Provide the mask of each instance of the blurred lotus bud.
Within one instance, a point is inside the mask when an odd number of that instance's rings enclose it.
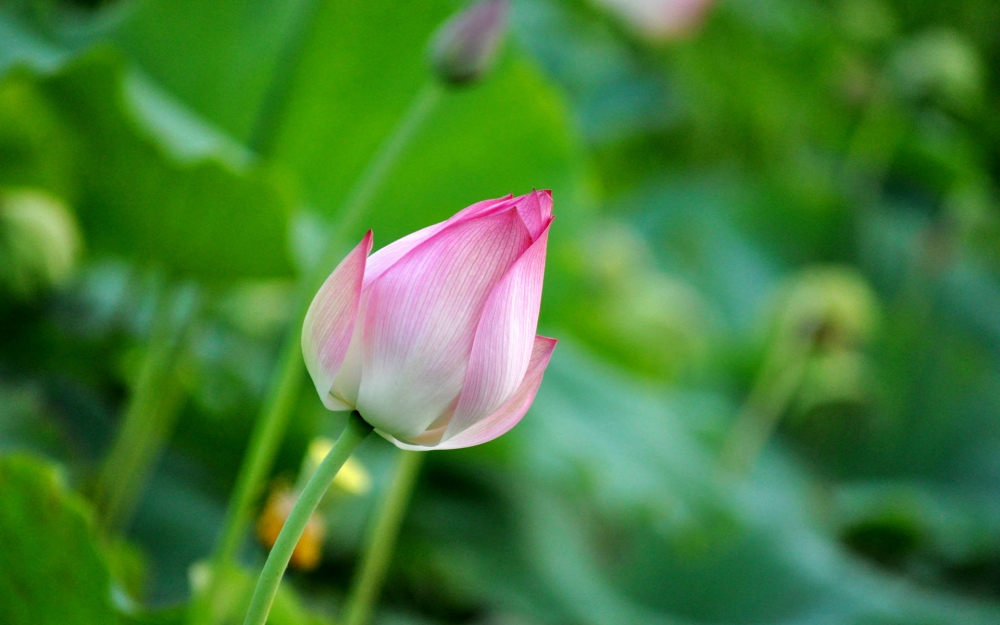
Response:
[[[781,376],[782,372],[797,371],[790,421],[797,439],[812,453],[850,441],[860,442],[874,427],[868,407],[876,393],[877,376],[866,349],[873,340],[878,329],[881,313],[876,294],[863,276],[848,267],[815,267],[803,271],[791,279],[779,296],[775,313],[771,348],[770,375]]]
[[[775,321],[776,339],[780,341],[813,341],[820,347],[838,347],[853,348],[868,344],[877,328],[880,314],[876,296],[864,277],[852,269],[839,267],[808,268],[794,278],[783,290],[778,299]]]
[[[657,270],[652,252],[644,240],[632,227],[606,220],[579,237],[567,262],[580,272],[580,289],[571,297],[573,313],[567,323],[580,336],[615,359],[628,365],[634,372],[658,379],[671,379],[697,368],[707,354],[709,343],[706,304],[698,292],[686,282]]]
[[[359,495],[366,494],[371,488],[371,477],[360,461],[352,456],[346,461],[333,480],[332,484],[340,490],[348,494]],[[314,472],[333,447],[334,441],[328,438],[321,437],[313,440],[309,447],[300,478],[303,484]]]
[[[42,290],[64,283],[72,274],[81,246],[81,240],[77,224],[73,215],[61,201],[41,191],[24,189],[0,192],[0,280],[9,291],[19,297],[27,298]]]
[[[902,92],[911,97],[933,96],[942,99],[947,104],[961,108],[981,99],[985,76],[982,61],[975,48],[958,33],[948,30],[938,30],[925,33],[913,39],[899,49],[893,60],[892,66],[894,79]]]
[[[810,359],[805,370],[797,402],[796,413],[800,415],[808,414],[819,407],[831,405],[845,406],[866,405],[870,397],[871,386],[870,382],[874,377],[871,365],[867,356],[860,352],[851,350],[836,350],[817,355]]]
[[[284,485],[277,485],[272,490],[257,522],[257,532],[260,542],[268,549],[272,548],[284,524],[299,496],[299,492]],[[294,550],[289,563],[291,567],[305,571],[314,569],[321,561],[323,539],[325,535],[325,524],[320,515],[315,512],[310,518]]]
[[[433,37],[430,49],[430,62],[437,75],[444,83],[457,86],[475,82],[492,68],[506,30],[509,5],[508,0],[480,0],[453,16],[439,28]]]
[[[640,35],[652,41],[661,42],[690,37],[700,29],[715,1],[716,0],[594,0],[615,14]]]

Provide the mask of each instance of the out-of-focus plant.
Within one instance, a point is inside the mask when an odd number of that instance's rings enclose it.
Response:
[[[371,487],[371,478],[361,462],[352,456],[345,462],[332,481],[332,487],[320,502],[317,511],[313,513],[292,553],[289,566],[296,569],[309,571],[317,567],[322,557],[322,545],[326,530],[324,518],[331,514],[336,515],[339,494],[348,494],[358,496],[367,494]],[[318,438],[311,442],[294,486],[282,481],[276,482],[271,489],[256,524],[258,538],[267,549],[272,548],[302,489],[334,446],[335,441],[325,438]]]
[[[0,7],[0,186],[42,191],[70,206],[88,253],[65,286],[0,297],[0,449],[28,449],[58,461],[65,486],[38,487],[51,465],[4,472],[0,543],[67,559],[9,558],[0,569],[0,612],[39,595],[33,619],[174,623],[198,618],[198,600],[212,596],[210,622],[239,622],[249,602],[262,549],[246,537],[275,475],[294,476],[311,440],[341,425],[305,386],[298,327],[317,286],[368,226],[385,242],[444,219],[461,205],[545,182],[560,202],[540,320],[544,332],[565,337],[528,416],[510,433],[485,446],[439,454],[404,453],[372,436],[356,453],[370,471],[373,497],[353,497],[330,487],[321,565],[285,579],[270,616],[271,625],[316,625],[354,605],[379,606],[374,619],[397,622],[719,623],[812,621],[993,625],[997,618],[1000,338],[997,67],[1000,5],[984,0],[793,0],[637,3],[613,0],[533,0],[475,5],[490,19],[440,26],[457,6],[450,0],[416,0],[412,5],[274,0],[256,2],[16,0]],[[117,446],[140,460],[124,473],[138,479],[107,542],[93,532],[73,533],[74,548],[56,534],[91,514],[94,473],[120,474],[106,450],[129,412],[161,424]],[[184,292],[202,302],[173,358],[163,358],[164,319],[183,311]],[[233,505],[235,523],[222,520],[225,503],[256,412],[283,420],[257,422],[270,439],[256,437]],[[112,593],[85,591],[61,565],[95,561],[107,563],[87,570]],[[508,37],[467,39],[502,14],[512,26]],[[739,479],[718,470],[713,444],[730,434],[722,458],[737,458]],[[461,58],[434,53],[433,32],[450,33]],[[222,525],[225,537],[214,564],[203,563]],[[10,600],[4,578],[29,591]],[[488,71],[471,51],[496,53]],[[285,514],[269,516],[272,537]]]
[[[506,32],[507,15],[510,9],[508,0],[483,0],[458,13],[442,25],[431,41],[429,51],[431,66],[440,80],[447,84],[459,86],[468,84],[482,79],[495,63],[498,51]]]
[[[792,279],[776,298],[763,363],[744,408],[734,425],[725,449],[723,461],[729,468],[746,471],[759,454],[782,417],[794,412],[799,422],[807,418],[823,419],[824,415],[815,414],[818,407],[831,404],[865,404],[871,400],[871,365],[866,354],[879,325],[880,309],[874,293],[862,276],[847,268],[809,268]]]
[[[652,41],[660,42],[689,37],[696,33],[710,12],[715,0],[594,0],[616,14],[633,30]]]
[[[588,231],[579,233],[556,261],[571,269],[574,283],[573,293],[564,304],[575,312],[561,315],[561,323],[596,347],[627,363],[629,368],[654,380],[694,379],[708,357],[711,346],[709,311],[702,297],[693,286],[678,277],[657,269],[654,257],[645,240],[629,225],[609,221],[596,224]]]
[[[73,272],[81,252],[82,240],[75,217],[63,202],[40,190],[22,189],[0,190],[0,278],[7,292],[19,298],[29,298],[41,292],[64,284]]]

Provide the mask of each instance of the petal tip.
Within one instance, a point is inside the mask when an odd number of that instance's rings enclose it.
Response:
[[[536,340],[544,345],[550,349],[554,349],[559,340],[557,339],[540,335],[536,335]]]

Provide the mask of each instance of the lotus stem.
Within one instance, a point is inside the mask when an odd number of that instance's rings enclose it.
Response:
[[[264,625],[293,552],[308,522],[339,470],[358,446],[374,429],[363,420],[357,411],[353,410],[339,439],[304,487],[283,526],[263,568],[249,606],[244,625]]]

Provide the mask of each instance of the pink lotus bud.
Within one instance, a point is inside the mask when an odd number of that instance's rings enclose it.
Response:
[[[332,273],[315,296],[305,318],[302,340],[305,362],[323,403],[331,410],[355,410],[383,436],[401,448],[423,450],[467,447],[492,440],[515,426],[532,403],[557,341],[535,335],[542,289],[548,231],[552,218],[551,193],[536,191],[526,195],[478,202],[444,221],[404,237],[368,257],[372,244],[371,231]]]
[[[699,30],[715,0],[594,0],[616,14],[634,30],[651,40],[664,41],[689,37]]]
[[[491,68],[498,51],[505,31],[509,0],[480,0],[455,15],[444,24],[433,37],[430,49],[431,65],[441,80],[450,85],[463,85],[479,79]]]

